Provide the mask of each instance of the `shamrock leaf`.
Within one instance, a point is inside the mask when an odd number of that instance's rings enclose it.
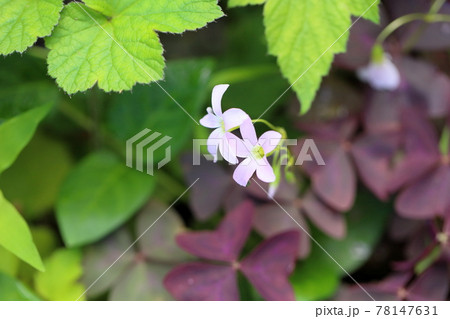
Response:
[[[51,50],[48,57],[49,73],[67,93],[74,93],[87,90],[97,82],[100,88],[106,91],[117,91],[128,90],[137,83],[147,83],[162,79],[164,66],[163,49],[155,31],[181,33],[186,30],[194,30],[203,26],[207,23],[223,15],[215,0],[192,1],[186,0],[139,1],[135,0],[118,1],[94,0],[85,0],[85,4],[71,3],[66,6],[61,15],[61,20],[51,37],[47,39],[46,45]]]
[[[157,201],[151,201],[142,211],[135,220],[135,237],[131,237],[127,229],[123,228],[99,243],[88,247],[84,254],[83,262],[84,268],[83,281],[86,285],[91,287],[87,292],[87,297],[95,297],[110,290],[109,300],[172,300],[163,285],[163,278],[169,272],[171,265],[183,261],[189,260],[190,257],[175,244],[175,235],[184,228],[181,220],[176,211]],[[149,231],[145,232],[163,213],[165,217],[158,220],[158,227],[153,228]],[[138,239],[137,244],[130,250],[134,238]],[[102,275],[105,269],[114,264],[108,272]]]
[[[35,43],[38,37],[43,37],[49,35],[58,21],[63,4],[63,0],[17,0],[13,1],[7,0],[0,0],[0,10],[2,13],[0,16],[0,54],[6,55],[15,52],[22,52]]]
[[[240,253],[248,238],[251,229],[254,212],[254,206],[249,200],[244,202],[228,213],[215,231],[188,232],[177,236],[177,243],[185,250],[196,256],[213,262],[202,261],[185,263],[174,268],[164,279],[164,284],[167,290],[178,300],[239,300],[239,293],[237,282],[238,271],[242,272],[252,284],[262,297],[268,300],[294,300],[293,290],[288,280],[288,276],[293,270],[298,249],[299,235],[298,230],[283,232],[264,241],[258,246],[243,260],[239,261]]]

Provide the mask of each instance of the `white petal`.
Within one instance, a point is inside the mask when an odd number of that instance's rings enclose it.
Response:
[[[226,131],[225,136],[228,142],[229,151],[236,157],[245,158],[250,156],[252,148],[253,148],[251,145],[249,149],[248,147],[243,140],[238,137],[232,133]],[[237,165],[237,160],[236,158],[236,163],[232,163]]]
[[[271,130],[273,131],[268,131],[261,135],[261,136],[258,141],[258,144],[261,145],[264,150],[265,154],[267,154],[274,150],[278,145],[280,141],[282,136],[281,133]]]
[[[271,183],[275,181],[276,179],[273,169],[267,159],[268,158],[264,158],[262,159],[257,161],[257,165],[256,172],[258,178],[262,181],[267,183]]]
[[[228,84],[222,84],[220,85],[216,85],[213,89],[211,101],[214,112],[217,116],[221,116],[222,114],[221,102],[222,98],[223,95],[229,86]]]
[[[243,186],[247,186],[249,180],[254,173],[256,169],[257,165],[255,161],[254,162],[251,158],[247,158],[239,164],[235,170],[233,174],[233,178],[239,185]]]
[[[248,119],[250,119],[249,115],[242,110],[237,108],[231,108],[223,113],[222,117],[224,122],[225,130],[229,130],[236,127],[240,127],[243,122]]]
[[[222,154],[223,159],[227,161],[227,162],[231,164],[235,164],[239,163],[239,162],[236,156],[236,145],[233,141],[233,140],[229,141],[227,137],[224,135],[223,139],[222,137],[222,141],[219,145],[219,150],[221,155]]]
[[[221,119],[218,117],[210,113],[208,113],[201,119],[200,120],[200,124],[205,127],[210,128],[217,128],[221,126],[220,121]]]
[[[248,141],[254,147],[257,143],[257,138],[255,129],[251,119],[247,119],[241,124],[240,129],[241,134],[244,141]]]
[[[208,138],[207,143],[207,147],[208,151],[214,158],[214,162],[218,161],[217,160],[217,150],[219,146],[221,143],[224,134],[222,128],[217,128],[216,130],[212,131],[212,132]]]
[[[400,84],[401,80],[400,74],[397,68],[387,55],[385,55],[383,60],[379,63],[372,62],[366,67],[359,69],[357,73],[360,79],[364,81],[369,83],[374,89],[379,90],[394,90],[398,88]]]

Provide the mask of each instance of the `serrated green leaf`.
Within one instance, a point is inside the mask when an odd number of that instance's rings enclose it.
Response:
[[[0,245],[2,246],[38,270],[43,271],[44,269],[41,259],[32,238],[31,233],[25,221],[19,213],[14,207],[14,206],[5,199],[2,192],[0,190]]]
[[[50,106],[44,106],[35,108],[0,124],[0,174],[13,163],[19,154],[32,137],[39,123],[46,115],[50,111]]]
[[[100,0],[85,0],[85,4],[75,3],[68,4],[62,12],[61,21],[50,38],[46,40],[47,47],[51,49],[48,57],[49,73],[67,93],[74,93],[87,90],[97,82],[99,87],[106,91],[117,91],[128,90],[137,83],[148,83],[159,80],[163,77],[164,60],[162,55],[163,51],[156,31],[180,33],[186,30],[195,30],[220,17],[222,13],[216,0],[204,0],[200,1],[186,0],[166,0],[154,1],[116,0],[112,1]]]
[[[81,258],[82,256],[80,251],[74,250],[61,249],[54,252],[50,257],[45,260],[46,272],[42,273],[37,273],[35,277],[35,287],[37,292],[44,298],[51,301],[73,301],[78,299],[84,292],[85,288],[82,284],[77,282],[82,274]]]
[[[229,0],[228,5],[230,8],[241,6],[254,5],[262,4],[267,0]]]
[[[105,152],[98,152],[90,155],[81,162],[69,175],[62,187],[56,205],[57,219],[66,246],[77,246],[94,242],[103,237],[118,227],[134,214],[144,203],[154,188],[155,178],[129,168],[113,154]]]
[[[9,276],[5,274],[0,272],[0,301],[37,301],[40,299],[31,292],[31,291],[20,282]]]
[[[348,30],[351,25],[351,15],[358,15],[366,12],[368,18],[374,21],[378,19],[377,1],[371,0],[349,0],[309,1],[287,0],[268,0],[264,7],[264,17],[269,48],[269,53],[276,56],[282,72],[292,85],[301,102],[301,112],[304,113],[308,111],[320,86],[322,78],[328,73],[335,54],[345,51],[348,38]],[[376,8],[367,11],[371,6]]]
[[[22,52],[35,43],[38,37],[43,37],[49,35],[58,21],[60,12],[63,6],[63,0],[0,0],[0,54],[6,55],[15,52]]]
[[[379,23],[380,19],[379,10],[378,8],[379,0],[360,0],[356,1],[354,0],[346,0],[349,8],[352,15],[356,17],[361,17],[365,19],[369,20],[375,23]]]

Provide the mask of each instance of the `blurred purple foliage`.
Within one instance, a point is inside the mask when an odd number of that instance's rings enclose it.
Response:
[[[299,231],[290,231],[279,234],[264,241],[247,256],[241,260],[240,252],[244,245],[251,230],[254,208],[252,202],[246,201],[227,214],[216,231],[188,232],[177,236],[177,242],[183,249],[196,256],[208,261],[186,263],[176,267],[165,277],[164,284],[168,291],[178,300],[239,300],[239,293],[237,281],[237,271],[241,271],[265,300],[295,300],[294,293],[288,281],[289,274],[293,271],[298,249]]]

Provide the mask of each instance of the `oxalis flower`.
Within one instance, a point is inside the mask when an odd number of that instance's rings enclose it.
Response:
[[[397,89],[400,85],[400,73],[388,54],[383,54],[379,61],[373,61],[367,66],[358,70],[358,76],[361,80],[366,82],[370,84],[374,89],[379,90],[387,90],[392,91]]]
[[[240,130],[243,140],[237,143],[237,156],[240,157],[245,158],[234,171],[233,178],[239,185],[246,186],[249,180],[255,172],[258,178],[262,181],[268,183],[275,182],[276,178],[274,171],[267,159],[267,157],[278,145],[282,136],[279,132],[273,131],[266,131],[258,140],[254,126],[251,120],[247,119],[240,125]]]
[[[213,157],[215,163],[217,160],[217,151],[218,149],[225,160],[232,164],[237,164],[238,160],[236,156],[236,146],[238,142],[239,138],[229,131],[240,126],[244,120],[249,119],[249,115],[242,110],[237,108],[232,108],[222,113],[221,101],[224,93],[228,89],[229,85],[225,84],[217,85],[213,88],[211,103],[212,107],[207,108],[207,114],[200,120],[200,124],[208,128],[214,128],[208,139],[207,144],[208,151]]]

